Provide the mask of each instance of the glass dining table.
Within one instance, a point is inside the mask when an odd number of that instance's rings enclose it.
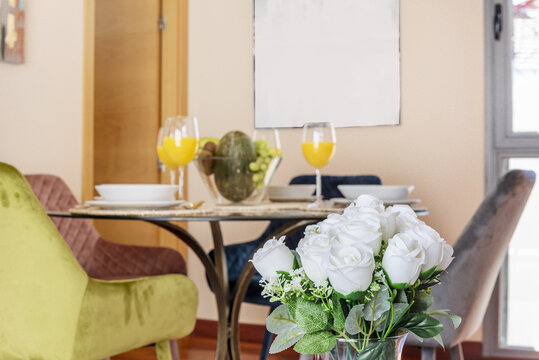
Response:
[[[241,306],[251,279],[255,273],[255,269],[250,262],[246,263],[237,281],[234,289],[229,290],[227,264],[220,222],[225,221],[239,222],[244,221],[262,221],[281,220],[284,224],[271,235],[278,238],[283,235],[289,236],[307,225],[321,221],[332,213],[342,213],[344,207],[330,205],[315,208],[309,207],[307,203],[265,203],[251,206],[229,205],[218,206],[205,205],[196,209],[171,208],[167,209],[100,208],[95,206],[80,205],[66,212],[51,211],[47,214],[52,217],[62,217],[100,219],[144,221],[153,224],[170,232],[191,249],[203,266],[215,297],[218,317],[218,328],[216,354],[215,359],[222,360],[229,358],[236,360],[241,359],[239,343],[239,317]],[[193,221],[209,222],[213,239],[214,253],[214,261],[209,257],[208,252],[194,236],[186,229],[174,223]],[[413,207],[417,215],[428,215],[428,209],[421,207]]]

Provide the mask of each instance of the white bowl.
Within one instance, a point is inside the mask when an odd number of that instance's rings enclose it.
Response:
[[[292,198],[297,199],[308,198],[312,196],[315,191],[316,187],[315,185],[310,185],[296,184],[298,185],[278,186],[268,186],[268,196],[270,199],[275,198]]]
[[[354,199],[363,194],[371,195],[376,197],[381,200],[404,200],[415,187],[411,185],[338,185],[337,187],[346,199]]]
[[[132,201],[168,201],[174,199],[174,194],[178,189],[178,185],[154,184],[104,184],[100,185],[96,185],[95,188],[105,201],[115,201],[119,202]]]

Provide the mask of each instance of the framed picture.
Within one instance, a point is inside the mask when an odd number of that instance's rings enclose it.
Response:
[[[254,0],[254,31],[255,127],[301,127],[306,122],[316,122],[331,121],[338,127],[382,125],[394,125],[400,122],[400,62],[399,39],[399,0]]]
[[[25,0],[0,0],[0,56],[0,61],[2,61],[17,64],[22,64],[24,60],[24,29],[25,7]]]

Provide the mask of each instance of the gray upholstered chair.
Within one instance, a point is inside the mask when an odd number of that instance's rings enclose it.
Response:
[[[495,189],[484,200],[454,245],[455,259],[446,273],[441,276],[442,285],[434,287],[432,291],[435,301],[433,309],[449,309],[463,318],[459,328],[454,329],[449,319],[440,319],[444,324],[444,331],[442,337],[445,346],[450,348],[451,360],[464,360],[461,344],[479,329],[513,233],[535,182],[535,173],[530,171],[514,170],[504,175],[499,181]],[[408,336],[407,345],[421,346],[422,360],[434,360],[437,342],[432,339],[426,339],[421,343],[412,336]]]

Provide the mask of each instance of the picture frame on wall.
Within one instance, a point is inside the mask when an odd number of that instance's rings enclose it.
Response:
[[[25,16],[25,0],[0,0],[0,61],[16,64],[22,64],[24,61],[24,38]]]
[[[306,122],[321,122],[332,121],[336,127],[388,125],[397,125],[400,121],[400,64],[399,31],[399,0],[254,0],[254,100],[255,128],[272,128],[301,127]]]

